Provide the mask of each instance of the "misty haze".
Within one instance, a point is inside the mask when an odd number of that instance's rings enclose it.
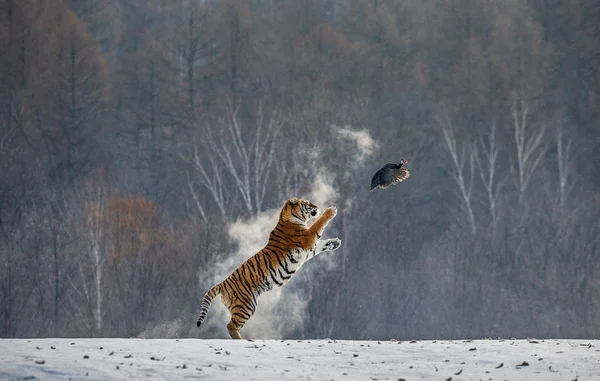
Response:
[[[287,285],[259,296],[257,312],[241,331],[247,339],[314,339],[381,340],[497,338],[596,338],[600,337],[600,5],[597,1],[509,0],[205,0],[1,0],[0,13],[0,338],[114,337],[227,339],[228,312],[217,297],[201,329],[195,328],[203,294],[264,246],[287,198],[304,197],[321,207],[337,206],[338,214],[325,230],[324,238],[340,237],[342,246],[308,261]],[[407,158],[411,177],[384,190],[369,191],[371,176],[386,163],[397,163]]]

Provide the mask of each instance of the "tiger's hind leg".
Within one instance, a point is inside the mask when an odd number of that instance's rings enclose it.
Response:
[[[247,302],[243,302],[239,301],[230,307],[231,318],[230,322],[227,324],[227,328],[232,339],[242,339],[240,332],[241,329],[247,321],[251,318],[254,313],[256,309],[256,298],[251,298],[253,299]]]
[[[227,325],[228,330],[230,335],[232,339],[242,339],[242,337],[240,333],[241,326],[237,325],[240,323],[236,322],[233,317]]]

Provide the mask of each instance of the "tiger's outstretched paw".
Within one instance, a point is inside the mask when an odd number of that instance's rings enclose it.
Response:
[[[324,246],[324,250],[326,251],[330,251],[337,250],[341,245],[341,240],[338,238],[331,238],[333,239],[328,239]]]
[[[333,206],[331,206],[327,208],[324,213],[325,214],[327,215],[327,218],[331,219],[335,217],[337,214],[337,207]]]

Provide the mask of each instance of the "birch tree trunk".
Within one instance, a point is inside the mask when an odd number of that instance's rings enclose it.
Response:
[[[460,148],[454,133],[451,122],[446,117],[446,125],[442,130],[445,142],[453,164],[453,168],[449,172],[459,189],[459,195],[470,225],[472,234],[476,234],[477,229],[472,204],[472,193],[475,173],[474,172],[475,159],[476,155],[473,147],[467,144]],[[464,168],[468,161],[468,168]]]

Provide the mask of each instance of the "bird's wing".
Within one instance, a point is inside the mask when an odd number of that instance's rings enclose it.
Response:
[[[395,183],[401,182],[406,179],[410,176],[410,173],[408,169],[404,167],[402,167],[398,169],[393,169],[389,171],[389,175],[388,176],[390,177],[389,181],[390,185],[397,184]]]
[[[386,170],[385,168],[381,168],[376,172],[372,178],[371,183],[371,190],[376,189],[374,188],[380,187],[384,188],[384,174]]]
[[[373,177],[371,181],[371,190],[378,188],[385,189],[388,187],[404,180],[410,176],[410,173],[408,169],[403,167],[397,169],[385,167],[377,171]]]
[[[374,173],[372,180],[371,181],[371,190],[375,189],[376,188],[380,185],[381,185],[381,177],[383,170],[383,168]]]

